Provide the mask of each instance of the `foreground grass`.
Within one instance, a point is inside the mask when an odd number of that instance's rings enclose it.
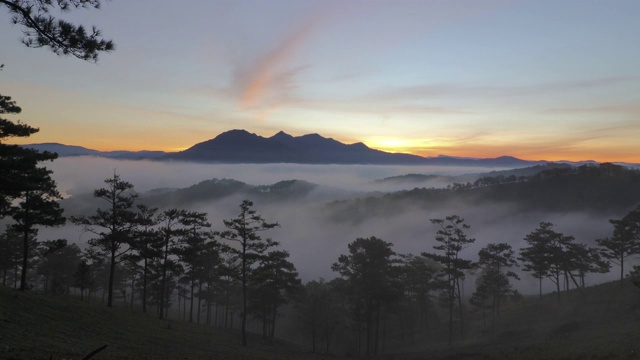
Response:
[[[258,336],[250,336],[248,348],[240,346],[239,332],[176,321],[162,320],[123,308],[111,308],[82,302],[74,298],[57,298],[0,287],[0,359],[14,360],[33,359],[81,359],[92,351],[104,345],[109,346],[92,359],[297,359],[324,360],[330,357],[308,353],[289,343],[281,342],[267,343]],[[418,359],[479,359],[486,360],[509,359],[527,360],[542,359],[573,360],[640,359],[640,290],[628,283],[623,287],[615,282],[563,293],[560,303],[555,294],[526,298],[505,308],[492,331],[484,327],[480,313],[469,313],[465,340],[457,339],[451,348],[443,340],[434,338],[419,340],[413,347],[397,347],[379,358],[391,360]]]
[[[452,360],[459,359],[504,360],[535,360],[542,359],[573,360],[640,359],[640,289],[626,281],[623,288],[617,281],[563,293],[559,302],[556,294],[548,294],[540,298],[536,296],[526,298],[516,304],[512,304],[501,313],[493,330],[483,327],[481,313],[469,314],[465,339],[454,341],[453,348],[443,343],[427,345],[430,349],[418,347],[386,356],[386,360],[415,359],[429,359]]]
[[[92,351],[104,345],[109,346],[92,359],[300,359],[321,359],[284,342],[267,343],[258,336],[249,337],[249,347],[240,346],[239,332],[174,321],[160,320],[148,315],[134,313],[127,309],[103,307],[85,303],[73,298],[56,298],[27,292],[23,293],[0,286],[0,359],[14,360],[31,359],[81,359]]]

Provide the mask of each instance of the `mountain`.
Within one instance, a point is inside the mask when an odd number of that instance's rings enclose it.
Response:
[[[215,138],[195,145],[184,151],[170,155],[174,159],[197,161],[237,163],[295,163],[318,164],[420,164],[425,158],[408,154],[393,154],[371,149],[362,143],[344,144],[330,138],[326,138],[316,134],[310,134],[296,137],[280,132],[269,138],[262,137],[244,130],[232,130],[219,135]]]
[[[86,148],[80,146],[66,145],[58,143],[41,143],[39,144],[34,144],[22,145],[26,148],[31,148],[40,151],[48,151],[57,153],[61,157],[86,156],[92,156],[109,158],[134,160],[145,159],[160,159],[166,157],[167,153],[160,151],[117,151],[112,151],[104,152]]]
[[[542,162],[525,161],[513,157],[505,156],[493,159],[460,158],[444,156],[426,158],[415,155],[399,153],[391,153],[369,148],[363,143],[344,144],[331,138],[325,138],[318,134],[311,134],[295,137],[281,131],[271,137],[267,138],[242,130],[232,130],[221,134],[213,139],[197,144],[186,150],[169,155],[169,158],[192,161],[235,163],[293,163],[316,164],[365,164],[388,165],[444,165],[502,167],[531,166]]]
[[[119,159],[176,160],[215,163],[288,163],[311,164],[358,164],[389,165],[423,165],[446,166],[497,167],[514,168],[541,165],[548,161],[528,161],[509,156],[481,159],[483,158],[456,157],[441,155],[434,157],[423,157],[410,154],[386,152],[370,148],[361,142],[345,144],[330,138],[326,138],[318,134],[309,134],[301,136],[292,136],[281,131],[271,137],[263,137],[244,130],[231,130],[218,135],[214,138],[194,145],[184,151],[169,153],[158,151],[118,151],[102,152],[77,146],[71,146],[54,143],[23,145],[31,148],[56,152],[61,156],[96,156]],[[580,165],[593,162],[570,163],[572,162],[562,162]]]

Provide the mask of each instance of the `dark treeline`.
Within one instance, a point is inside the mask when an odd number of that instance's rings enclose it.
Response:
[[[583,165],[579,167],[565,166],[543,170],[533,175],[508,175],[484,176],[472,182],[455,183],[442,188],[420,188],[333,202],[327,214],[332,221],[359,223],[373,216],[392,216],[401,212],[409,206],[426,210],[453,204],[457,208],[468,206],[492,204],[508,204],[523,212],[536,211],[585,211],[605,213],[626,211],[637,204],[640,194],[640,171],[609,163],[596,165]]]

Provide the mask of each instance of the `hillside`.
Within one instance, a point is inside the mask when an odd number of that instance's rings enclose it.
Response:
[[[615,213],[628,210],[640,203],[640,171],[609,164],[597,165],[599,166],[561,167],[546,170],[529,177],[504,176],[480,178],[476,183],[455,184],[448,188],[417,188],[375,196],[371,196],[334,202],[329,205],[327,212],[332,219],[339,221],[361,222],[366,219],[381,216],[392,216],[409,207],[421,209],[436,208],[451,204],[461,204],[467,206],[487,206],[497,204],[510,204],[519,212],[538,211],[585,211],[595,213]]]
[[[257,336],[250,337],[250,346],[242,349],[236,332],[172,320],[164,321],[122,308],[106,308],[67,297],[57,298],[31,293],[20,293],[5,287],[0,288],[0,358],[17,360],[28,359],[79,359],[103,345],[109,345],[93,359],[336,359],[330,356],[311,354],[294,345],[278,341],[270,345]],[[468,325],[464,341],[456,340],[453,348],[449,348],[438,333],[445,332],[444,325],[433,327],[427,341],[416,338],[413,346],[404,346],[387,351],[381,358],[390,360],[411,359],[624,359],[637,359],[640,352],[640,290],[627,282],[622,289],[617,281],[563,293],[559,303],[556,294],[529,297],[508,301],[493,328],[481,311],[468,308]]]
[[[0,359],[14,360],[47,359],[57,360],[68,359],[81,359],[92,351],[104,345],[109,346],[91,359],[255,359],[317,359],[299,348],[283,342],[267,343],[258,336],[250,337],[248,348],[240,347],[239,332],[176,321],[165,321],[123,308],[109,308],[83,302],[75,298],[58,298],[31,293],[22,293],[0,286]]]
[[[479,309],[469,309],[465,339],[454,343],[452,349],[443,342],[434,345],[432,335],[427,346],[419,340],[413,346],[383,357],[388,360],[421,360],[432,359],[463,360],[478,359],[487,360],[510,359],[526,360],[549,359],[577,360],[598,359],[640,359],[640,290],[627,281],[621,289],[620,282],[616,281],[562,293],[560,303],[555,293],[546,294],[541,297],[533,296],[510,302],[496,319],[492,330],[491,321],[491,314],[484,314]]]

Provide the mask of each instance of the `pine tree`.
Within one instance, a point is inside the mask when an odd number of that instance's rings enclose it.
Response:
[[[451,215],[443,219],[431,219],[430,222],[438,227],[436,234],[436,240],[439,244],[432,247],[442,253],[423,253],[422,255],[435,261],[442,265],[440,276],[445,293],[449,315],[449,345],[451,345],[453,340],[453,331],[454,311],[456,304],[456,299],[459,312],[460,332],[462,338],[464,332],[463,311],[461,293],[461,281],[464,279],[465,271],[472,269],[473,263],[471,260],[463,259],[459,257],[460,252],[470,244],[476,241],[474,238],[469,238],[464,232],[470,228],[463,218],[457,215]]]
[[[278,223],[269,223],[265,220],[252,208],[253,204],[250,200],[244,200],[240,205],[240,214],[235,218],[223,221],[226,231],[215,233],[222,239],[235,243],[239,247],[230,247],[228,251],[240,261],[240,270],[238,274],[242,285],[242,318],[241,327],[242,345],[247,346],[246,331],[246,324],[248,304],[248,295],[249,275],[252,267],[266,252],[271,247],[278,245],[278,243],[270,239],[262,239],[258,233],[277,227]]]
[[[19,25],[23,28],[22,32],[24,36],[21,40],[24,45],[35,48],[48,47],[57,55],[70,55],[82,60],[96,62],[100,53],[114,50],[114,45],[112,41],[102,39],[100,30],[94,27],[90,31],[81,25],[76,25],[65,20],[55,18],[50,12],[57,7],[60,11],[67,12],[79,8],[100,8],[101,0],[64,0],[50,1],[34,0],[0,0],[0,6],[4,5],[12,16],[11,20],[13,24]]]
[[[98,236],[89,240],[89,245],[108,255],[109,259],[109,278],[107,307],[113,307],[114,278],[116,265],[122,256],[132,248],[128,245],[132,242],[133,231],[136,225],[136,215],[132,208],[138,194],[132,192],[133,187],[131,183],[121,180],[120,176],[114,173],[113,177],[105,180],[107,187],[95,190],[93,196],[103,200],[109,205],[105,210],[98,208],[96,214],[88,216],[75,216],[71,218],[72,222],[80,226],[86,231]]]

